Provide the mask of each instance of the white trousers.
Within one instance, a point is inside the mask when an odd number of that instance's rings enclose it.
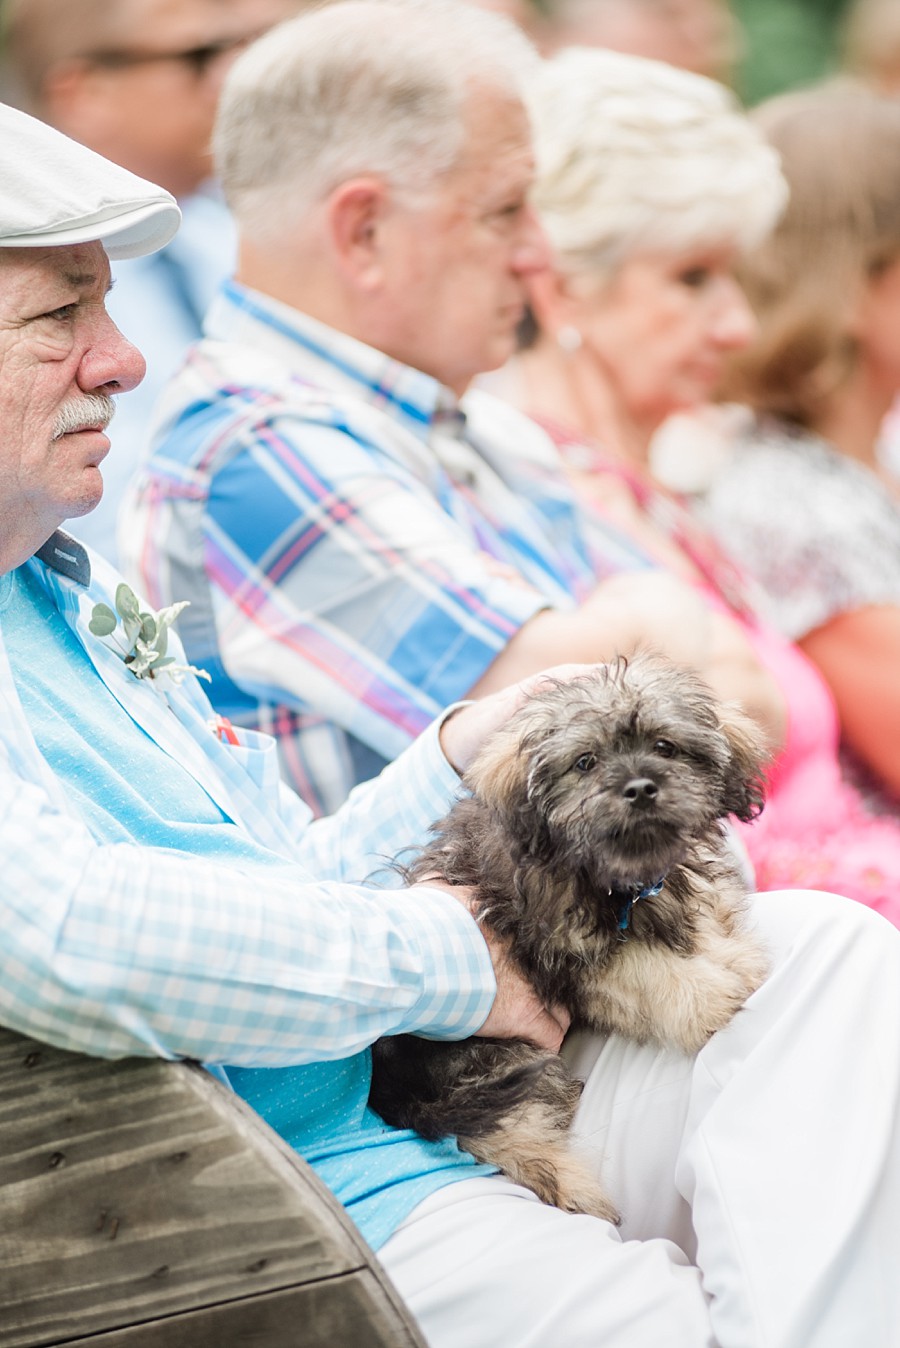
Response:
[[[621,1229],[592,1217],[562,1214],[501,1177],[454,1182],[419,1205],[381,1250],[379,1257],[434,1348],[847,1348],[900,1347],[900,932],[863,907],[829,895],[793,891],[756,896],[753,917],[774,958],[771,976],[729,1026],[693,1058],[610,1039],[584,1039],[567,1047],[567,1056],[586,1081],[577,1130],[624,1216]]]

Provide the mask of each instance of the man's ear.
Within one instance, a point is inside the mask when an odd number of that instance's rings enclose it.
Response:
[[[351,284],[368,291],[376,289],[384,278],[383,232],[387,210],[388,189],[382,181],[373,177],[359,177],[341,184],[331,194],[327,206],[329,232],[335,258],[340,269]]]

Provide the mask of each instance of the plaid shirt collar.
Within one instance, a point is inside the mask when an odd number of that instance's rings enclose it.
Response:
[[[346,393],[385,410],[427,445],[435,435],[458,439],[466,428],[466,418],[455,395],[434,378],[389,357],[353,337],[332,328],[279,301],[230,280],[221,289],[208,314],[204,328],[207,338],[240,343],[277,356],[299,379],[337,394]]]

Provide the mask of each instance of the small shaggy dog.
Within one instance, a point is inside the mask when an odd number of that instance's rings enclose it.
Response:
[[[745,887],[723,839],[721,821],[730,814],[747,821],[761,810],[763,757],[751,723],[718,702],[700,678],[648,653],[600,666],[568,682],[547,681],[484,746],[464,779],[472,794],[456,802],[406,875],[413,881],[439,876],[451,883],[476,887],[479,918],[509,943],[510,955],[546,1002],[566,1006],[574,1027],[586,1027],[694,1052],[727,1023],[766,976],[765,956],[744,925]],[[460,1146],[534,1190],[547,1204],[618,1219],[597,1180],[570,1150],[568,1132],[582,1088],[558,1057],[521,1040],[472,1039],[446,1043],[399,1035],[374,1045],[371,1105],[389,1124],[414,1129],[427,1138],[457,1136]]]

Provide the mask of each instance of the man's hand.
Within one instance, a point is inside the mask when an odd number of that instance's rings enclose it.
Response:
[[[476,1036],[500,1038],[524,1038],[539,1047],[555,1053],[559,1051],[570,1023],[570,1015],[561,1006],[545,1007],[531,986],[508,960],[503,950],[492,938],[490,933],[481,927],[492,958],[497,985],[497,994],[489,1015]]]
[[[546,1050],[558,1053],[570,1022],[569,1014],[561,1007],[545,1007],[526,979],[509,961],[505,946],[480,922],[479,928],[490,953],[497,985],[497,992],[491,1010],[476,1036],[503,1038],[523,1038]],[[475,905],[475,893],[470,887],[452,886],[437,878],[430,878],[419,883],[429,888],[443,890],[458,900],[472,913]]]
[[[546,679],[566,680],[588,672],[590,665],[570,663],[557,666],[533,675],[520,682],[455,709],[440,727],[440,741],[445,757],[460,775],[464,774],[484,741],[493,731],[502,727]]]

